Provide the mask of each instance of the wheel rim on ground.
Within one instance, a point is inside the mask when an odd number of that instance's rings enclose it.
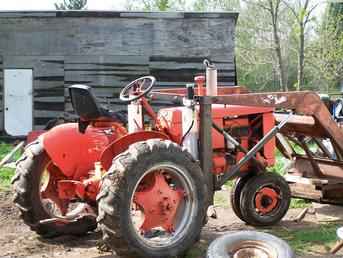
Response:
[[[229,254],[234,258],[277,258],[278,256],[276,250],[272,247],[266,243],[262,241],[258,241],[249,240],[245,241],[242,241],[235,246],[232,250],[229,250]]]
[[[198,205],[192,179],[184,169],[169,163],[164,163],[155,166],[146,171],[137,181],[131,199],[131,216],[130,220],[139,241],[150,248],[160,248],[166,246],[170,246],[182,239],[189,231],[190,223],[196,215]]]

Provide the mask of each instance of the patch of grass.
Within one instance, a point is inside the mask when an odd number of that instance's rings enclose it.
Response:
[[[0,190],[5,190],[9,188],[11,179],[14,174],[15,169],[11,168],[2,167],[1,169],[0,167]],[[0,160],[4,158],[13,148],[13,145],[11,144],[4,143],[0,143]],[[17,160],[20,156],[21,155],[19,151],[17,152],[16,152],[13,158],[13,160]]]
[[[9,144],[1,142],[0,145],[0,159],[4,158],[6,155],[7,154],[12,150],[14,146],[11,144]],[[16,160],[20,157],[21,153],[18,151],[14,154],[13,159]]]
[[[291,199],[290,208],[306,208],[311,206],[311,201],[302,199],[293,198]]]
[[[188,251],[185,257],[186,258],[197,258],[204,257],[204,255],[206,252],[207,246],[208,248],[207,244],[198,243],[192,248]]]
[[[274,166],[269,168],[270,171],[278,174],[283,175],[286,173],[286,168],[287,168],[289,164],[289,160],[287,159],[277,150],[275,154],[276,161]]]
[[[10,182],[12,177],[13,177],[15,169],[9,168],[1,168],[0,171],[0,190],[5,190],[9,188],[10,186]]]
[[[294,250],[299,254],[309,254],[307,253],[318,252],[320,248],[324,251],[330,250],[337,240],[336,231],[339,226],[333,223],[327,223],[325,224],[319,224],[317,228],[304,229],[298,230],[300,229],[289,230],[283,229],[279,231],[271,232],[271,233],[276,235],[285,240],[289,243],[293,250]]]
[[[226,189],[231,189],[232,188],[234,184],[234,180],[230,180],[226,182],[225,183],[224,185],[228,188]]]
[[[214,204],[215,206],[219,206],[224,208],[228,208],[229,206],[229,197],[226,191],[224,192],[216,192],[214,196]]]
[[[279,237],[287,242],[296,253],[296,254],[301,256],[311,254],[327,253],[335,244],[337,240],[336,233],[336,229],[340,226],[335,223],[324,223],[322,224],[318,224],[318,227],[304,228],[296,228],[290,229],[282,227],[282,228],[279,227],[266,230],[259,229],[260,232],[261,230]],[[199,258],[204,256],[208,247],[209,243],[201,241],[193,246],[186,254],[185,258]]]

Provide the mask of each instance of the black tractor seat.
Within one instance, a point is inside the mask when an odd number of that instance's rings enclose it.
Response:
[[[127,118],[126,111],[119,111],[115,112],[107,110],[107,109],[102,107],[97,101],[95,96],[92,91],[92,88],[86,85],[73,85],[69,87],[69,91],[71,98],[71,102],[74,110],[79,117],[83,121],[91,121],[98,120],[102,118],[108,119],[112,121],[119,122],[126,124]]]

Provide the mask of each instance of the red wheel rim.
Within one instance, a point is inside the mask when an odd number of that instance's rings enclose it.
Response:
[[[170,163],[166,162],[148,169],[137,182],[131,199],[130,218],[131,224],[139,239],[147,245],[153,247],[169,246],[183,238],[188,232],[192,220],[196,214],[198,203],[194,186],[191,179],[186,171],[182,168]]]
[[[262,215],[266,215],[274,210],[278,205],[280,197],[277,191],[274,189],[270,187],[262,187],[256,194],[255,199],[255,203],[256,211]]]

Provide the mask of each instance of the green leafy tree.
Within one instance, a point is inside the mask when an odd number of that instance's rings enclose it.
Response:
[[[195,0],[192,9],[195,11],[231,11],[238,10],[240,6],[240,1],[238,0]]]
[[[296,90],[300,90],[304,84],[304,77],[305,55],[305,36],[306,30],[309,24],[313,19],[313,11],[317,8],[318,4],[313,4],[313,1],[309,0],[297,0],[292,2],[288,0],[283,0],[284,4],[288,7],[292,14],[295,19],[295,30],[298,43],[297,51],[298,61]]]
[[[332,3],[327,9],[323,22],[317,25],[316,34],[316,38],[312,41],[308,51],[309,63],[308,73],[310,74],[311,80],[318,90],[328,92],[337,91],[339,84],[343,84],[343,3]]]
[[[143,0],[144,9],[146,10],[161,11],[166,11],[170,10],[171,6],[171,1],[169,0]]]
[[[290,15],[283,4],[281,0],[245,0],[240,10],[240,14],[236,30],[236,51],[238,76],[240,84],[246,85],[255,90],[278,90],[287,91],[290,67],[292,63],[290,60],[290,32]]]
[[[88,0],[63,0],[63,3],[55,3],[55,6],[56,10],[81,10],[86,9],[87,1]]]
[[[174,1],[172,0],[127,0],[126,3],[127,10],[134,11],[167,11],[171,10],[174,5]]]

